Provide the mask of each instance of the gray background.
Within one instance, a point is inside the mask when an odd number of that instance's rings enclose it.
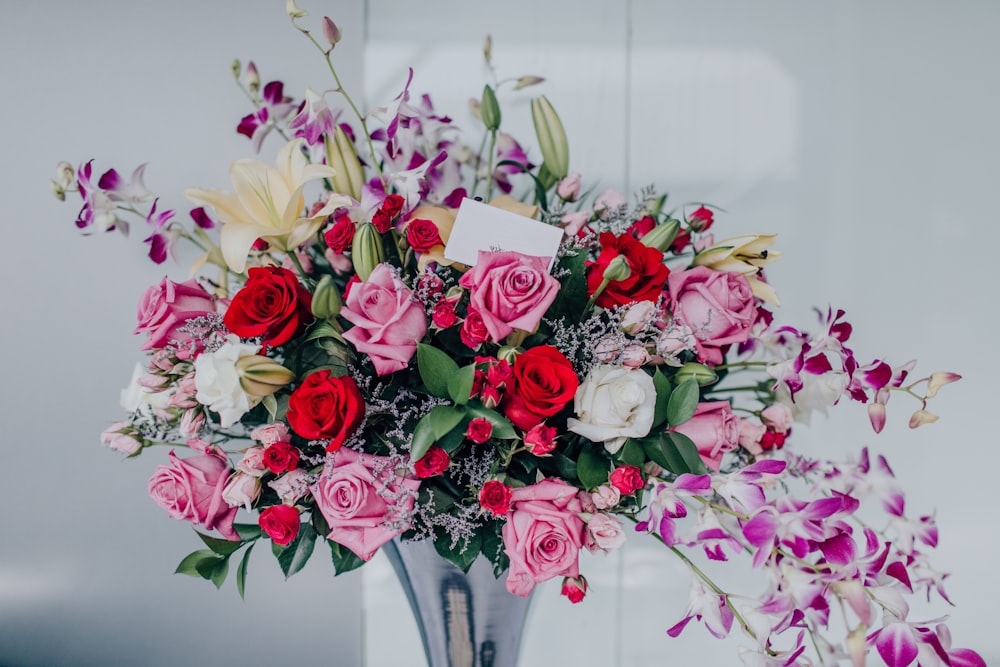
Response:
[[[417,69],[413,92],[430,90],[438,108],[466,123],[466,99],[481,92],[480,44],[492,32],[499,75],[540,74],[571,135],[571,165],[591,181],[627,192],[655,181],[677,204],[705,199],[726,209],[719,232],[776,231],[784,257],[768,274],[782,298],[781,321],[811,326],[810,307],[846,307],[860,356],[920,361],[918,371],[953,370],[966,376],[930,405],[943,421],[910,433],[905,426],[912,405],[894,396],[885,433],[872,435],[860,405],[840,405],[833,419],[797,429],[794,446],[813,456],[853,451],[867,444],[886,454],[906,489],[911,512],[935,512],[942,529],[935,565],[954,574],[946,583],[957,608],[917,607],[915,619],[950,613],[955,643],[978,648],[990,664],[1000,663],[1000,647],[990,606],[1000,589],[992,566],[998,545],[991,493],[1000,459],[996,445],[995,257],[1000,237],[992,198],[999,173],[998,4],[987,2],[681,2],[419,3],[389,1],[308,3],[313,27],[327,13],[344,26],[345,40],[336,50],[349,87],[377,105],[397,94],[408,64]],[[311,46],[287,24],[281,2],[4,2],[0,33],[4,131],[0,136],[4,231],[1,408],[5,429],[0,524],[0,665],[418,664],[419,643],[397,585],[381,557],[359,572],[334,580],[322,557],[286,583],[266,553],[255,554],[245,604],[229,581],[220,593],[204,582],[170,574],[181,557],[199,545],[187,525],[168,519],[145,495],[146,481],[162,452],[123,462],[96,442],[101,429],[120,415],[116,399],[139,356],[133,305],[146,286],[164,275],[185,279],[184,266],[155,267],[145,259],[140,235],[79,238],[72,224],[77,204],[52,201],[46,186],[57,161],[95,159],[98,170],[150,162],[146,181],[167,206],[186,207],[179,193],[187,186],[226,187],[228,162],[252,152],[232,128],[248,107],[228,74],[231,58],[255,59],[263,79],[282,78],[291,94],[332,85]],[[538,593],[523,648],[524,664],[632,665],[655,660],[672,664],[736,664],[735,641],[718,642],[693,625],[676,641],[663,634],[686,608],[687,578],[680,565],[649,545],[633,539],[623,553],[584,560],[593,589],[586,603],[570,607],[550,585]],[[526,95],[505,98],[505,126],[528,141],[531,137]]]

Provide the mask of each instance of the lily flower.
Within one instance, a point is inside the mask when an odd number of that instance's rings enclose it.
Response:
[[[760,269],[779,258],[780,252],[768,250],[775,240],[776,235],[750,234],[718,242],[696,254],[693,261],[694,266],[706,266],[718,271],[741,273],[748,279],[754,295],[774,305],[780,305],[774,289],[758,277]]]
[[[225,261],[234,272],[243,273],[250,249],[257,239],[263,239],[278,251],[290,252],[315,234],[329,215],[339,208],[351,205],[351,198],[331,193],[324,205],[316,210],[306,212],[303,191],[307,182],[335,176],[335,170],[325,165],[309,164],[302,152],[302,140],[292,140],[280,150],[274,167],[247,158],[231,164],[230,175],[235,193],[219,190],[187,189],[184,194],[193,202],[213,207],[221,221],[220,244]]]

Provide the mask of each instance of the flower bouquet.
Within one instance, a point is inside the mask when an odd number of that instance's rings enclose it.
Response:
[[[613,191],[590,193],[570,166],[568,142],[557,112],[543,95],[530,100],[538,155],[505,131],[499,98],[542,83],[535,75],[487,85],[471,105],[476,126],[465,132],[411,89],[412,71],[393,101],[364,113],[340,83],[332,52],[342,36],[334,21],[323,17],[315,34],[303,26],[305,12],[288,2],[288,16],[328,63],[336,92],[290,98],[279,80],[263,84],[255,65],[234,63],[234,75],[254,105],[236,127],[259,153],[269,138],[278,145],[272,163],[242,158],[231,166],[232,190],[189,189],[189,224],[146,189],[143,164],[126,180],[116,170],[61,164],[52,188],[61,199],[73,191],[84,200],[75,224],[82,232],[127,231],[129,215],[146,222],[149,257],[162,264],[182,240],[200,249],[190,279],[155,284],[140,298],[137,329],[148,357],[121,398],[128,417],[105,430],[102,443],[132,458],[160,444],[173,446],[149,479],[149,494],[170,516],[194,523],[204,547],[183,558],[177,571],[222,585],[236,556],[236,585],[242,597],[253,547],[267,540],[282,572],[292,576],[324,542],[338,574],[358,568],[391,540],[424,541],[464,572],[484,558],[512,595],[528,596],[537,584],[557,577],[569,602],[581,602],[589,589],[578,554],[618,550],[628,531],[643,533],[691,568],[689,610],[666,630],[675,637],[694,619],[719,638],[738,628],[752,641],[740,654],[747,665],[829,664],[878,654],[888,665],[986,665],[978,653],[953,648],[944,622],[911,620],[906,596],[920,590],[948,597],[926,554],[938,541],[933,517],[910,515],[886,458],[863,451],[851,462],[812,460],[791,451],[793,424],[842,400],[863,402],[876,433],[882,429],[891,395],[916,399],[911,428],[936,421],[926,402],[959,376],[946,372],[914,374],[914,365],[858,356],[849,345],[852,328],[839,309],[822,310],[814,332],[774,321],[778,297],[764,272],[779,257],[773,234],[718,232],[719,210],[704,203],[669,208],[666,196],[649,187],[630,199]],[[755,597],[723,589],[696,563],[700,551],[713,562],[748,557],[766,587]],[[846,619],[830,621],[836,603]],[[490,42],[483,51],[492,75]]]

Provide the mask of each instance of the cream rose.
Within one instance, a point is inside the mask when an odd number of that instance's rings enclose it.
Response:
[[[575,394],[574,409],[577,417],[568,419],[567,426],[569,430],[595,442],[603,442],[609,453],[616,453],[629,437],[642,437],[647,435],[652,425],[656,395],[652,378],[642,370],[605,365],[598,365],[592,369]]]

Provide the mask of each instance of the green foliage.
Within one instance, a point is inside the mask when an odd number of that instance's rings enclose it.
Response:
[[[690,378],[680,383],[671,393],[667,406],[667,421],[670,426],[674,427],[689,421],[696,411],[700,395],[699,385],[694,379]]]
[[[245,599],[245,583],[249,558],[251,552],[255,544],[251,543],[244,553],[243,557],[241,559],[237,569],[236,581],[237,589],[241,599]]]
[[[688,473],[697,474],[705,474],[707,471],[701,459],[693,442],[686,436],[680,433],[672,432],[666,432],[655,436],[644,438],[640,442],[648,458],[665,469],[676,474]]]
[[[345,546],[331,540],[326,540],[330,548],[332,560],[335,570],[335,577],[360,567],[366,562]]]
[[[418,370],[421,379],[430,394],[442,398],[449,398],[448,388],[450,379],[459,371],[458,365],[447,353],[431,345],[418,342],[417,351],[417,362]]]
[[[608,482],[610,467],[609,462],[603,455],[603,447],[600,452],[596,449],[601,445],[585,446],[579,453],[577,460],[577,475],[585,489],[593,489]]]
[[[453,549],[451,545],[451,537],[446,535],[437,537],[434,541],[435,548],[438,554],[460,568],[463,572],[467,572],[481,551],[483,535],[477,530],[465,544],[461,542]]]
[[[276,557],[286,579],[302,569],[313,552],[317,535],[312,525],[308,523],[301,524],[298,533],[295,539],[286,546],[282,546],[272,542],[272,552]]]

